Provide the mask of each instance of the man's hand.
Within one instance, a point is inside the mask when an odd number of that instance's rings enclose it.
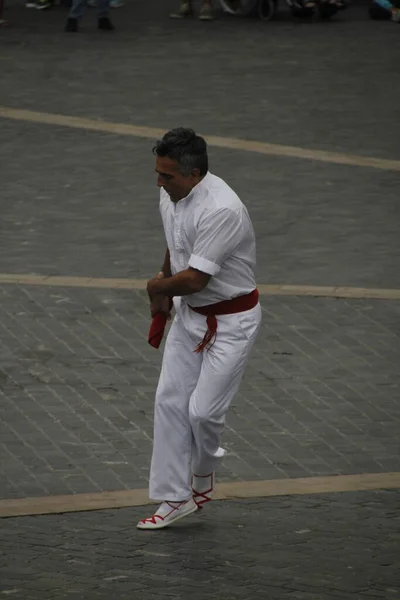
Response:
[[[154,317],[158,313],[162,313],[167,316],[167,320],[171,320],[170,307],[170,298],[164,294],[160,294],[154,291],[154,285],[158,280],[163,278],[164,276],[163,272],[159,272],[159,274],[154,278],[148,281],[147,286],[147,291],[149,296],[150,302],[150,306],[151,316]]]
[[[167,320],[171,320],[170,307],[170,301],[169,297],[163,296],[156,296],[150,303],[150,310],[152,318],[159,313],[166,314]]]
[[[164,278],[164,272],[160,271],[157,276],[147,281],[147,292],[149,297],[151,301],[157,296],[161,296],[160,295],[156,290],[156,285],[159,280]]]

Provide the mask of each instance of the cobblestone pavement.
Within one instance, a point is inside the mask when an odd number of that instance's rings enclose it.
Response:
[[[151,446],[153,398],[159,371],[161,354],[148,346],[146,339],[149,323],[147,303],[144,292],[61,288],[1,286],[0,348],[2,400],[0,407],[3,426],[0,438],[2,482],[1,497],[18,497],[146,487]],[[270,297],[263,299],[264,323],[240,391],[229,415],[225,444],[229,452],[220,475],[222,480],[241,480],[392,471],[400,471],[399,385],[400,341],[400,304],[396,301]]]
[[[167,15],[176,5],[176,0],[128,0],[123,10],[111,11],[117,30],[108,36],[96,31],[96,13],[90,10],[83,18],[81,36],[68,36],[61,34],[67,12],[61,7],[51,11],[36,12],[23,10],[21,0],[6,0],[11,28],[1,31],[2,67],[1,104],[51,112],[104,118],[111,121],[128,122],[164,128],[181,123],[189,123],[206,133],[255,139],[263,141],[392,158],[399,156],[398,115],[398,97],[400,88],[397,57],[400,44],[397,25],[391,23],[370,21],[367,12],[367,2],[353,2],[349,9],[327,23],[303,23],[293,20],[286,12],[281,1],[280,20],[268,23],[255,19],[233,19],[226,16],[211,23],[169,20]]]
[[[122,9],[111,12],[118,28],[110,37],[95,31],[95,10],[85,16],[81,34],[71,37],[61,32],[66,14],[62,6],[50,11],[28,11],[21,6],[22,0],[6,0],[11,27],[0,32],[1,105],[164,128],[188,124],[205,133],[387,158],[400,157],[398,52],[400,41],[396,24],[368,20],[366,5],[354,5],[330,23],[298,23],[285,14],[276,22],[223,18],[207,24],[196,21],[175,22],[166,18],[176,0],[128,0]],[[2,171],[2,234],[0,238],[0,268],[6,272],[99,276],[146,277],[159,270],[162,242],[151,150],[153,141],[42,125],[1,120],[0,162]],[[320,163],[308,160],[268,157],[249,153],[211,148],[211,169],[229,180],[248,205],[256,225],[259,256],[258,278],[260,282],[377,287],[400,287],[398,173]]]
[[[158,272],[162,259],[164,242],[158,210],[158,195],[151,152],[152,141],[3,120],[0,159],[2,167],[2,234],[0,240],[0,267],[3,272],[96,276],[101,277],[146,277]],[[246,202],[254,219],[258,244],[258,280],[263,283],[280,283],[374,287],[400,287],[400,254],[398,189],[399,173],[273,157],[213,148],[211,152],[212,170],[226,178]]]
[[[143,515],[143,508],[43,517],[29,517],[2,520],[0,542],[4,553],[1,559],[1,597],[25,600],[60,600],[64,598],[84,600],[117,598],[121,600],[161,598],[167,600],[189,599],[200,600],[398,600],[400,596],[400,524],[398,511],[400,496],[398,490],[328,495],[303,496],[234,502],[214,502],[199,516],[195,515],[167,530],[156,532],[138,532],[134,526]]]

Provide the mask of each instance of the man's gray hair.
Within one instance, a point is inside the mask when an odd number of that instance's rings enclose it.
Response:
[[[189,176],[194,169],[198,169],[201,176],[207,175],[208,167],[207,145],[204,139],[196,134],[192,129],[186,128],[176,128],[165,134],[161,140],[157,142],[153,149],[154,154],[162,157],[166,156],[171,159],[177,161],[180,165],[180,170],[183,175]]]

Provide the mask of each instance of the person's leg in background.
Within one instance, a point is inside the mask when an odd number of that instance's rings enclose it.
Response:
[[[73,0],[72,5],[65,27],[65,31],[70,32],[77,32],[79,20],[83,17],[87,6],[87,0]],[[109,7],[109,0],[98,0],[97,4],[98,20],[98,28],[104,30],[110,31],[114,29],[114,27],[108,17]]]
[[[170,14],[170,18],[180,19],[192,16],[194,15],[193,9],[192,0],[182,0],[178,11],[174,12]],[[200,20],[208,21],[213,20],[214,16],[211,0],[203,0],[201,8],[198,16]]]
[[[374,0],[369,9],[369,15],[371,19],[376,20],[391,20],[395,22],[400,22],[400,3],[393,2],[393,3],[388,0]]]
[[[87,4],[87,0],[73,0],[72,4],[67,21],[65,27],[65,31],[70,32],[78,32],[78,21],[83,17]]]
[[[123,0],[110,0],[109,5],[110,8],[120,8],[125,5]],[[97,0],[88,0],[88,7],[92,8],[96,8],[98,3]]]
[[[114,29],[114,27],[109,18],[108,13],[109,15],[110,0],[97,0],[98,28],[106,31],[110,31]]]

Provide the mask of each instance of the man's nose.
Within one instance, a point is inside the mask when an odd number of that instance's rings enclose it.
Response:
[[[163,181],[161,176],[159,174],[157,178],[157,183],[158,187],[162,187],[163,185]]]

